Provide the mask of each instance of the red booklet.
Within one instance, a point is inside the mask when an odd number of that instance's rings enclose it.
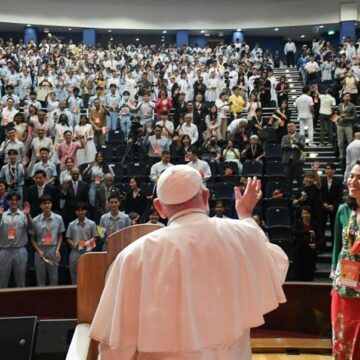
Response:
[[[350,250],[350,254],[353,255],[360,255],[360,240],[358,240],[358,236],[355,240],[355,241],[351,249]]]
[[[360,262],[353,261],[345,259],[341,261],[342,266],[341,267],[341,276],[340,280],[341,286],[343,286],[354,289],[357,291],[360,291]]]

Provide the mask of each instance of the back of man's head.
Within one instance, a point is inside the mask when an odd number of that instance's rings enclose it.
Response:
[[[308,86],[304,86],[303,89],[303,93],[306,94],[310,91],[310,87]]]
[[[158,198],[154,200],[154,206],[163,218],[169,217],[178,212],[186,209],[195,208],[199,208],[205,211],[208,210],[208,201],[209,193],[203,184],[202,178],[199,172],[193,168],[187,165],[176,165],[167,169],[161,174],[157,184],[157,192]]]

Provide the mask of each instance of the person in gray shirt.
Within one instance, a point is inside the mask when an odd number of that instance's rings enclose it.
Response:
[[[97,227],[95,222],[91,220],[86,217],[86,205],[79,202],[75,209],[75,213],[77,218],[69,224],[66,234],[66,240],[68,244],[73,248],[70,253],[69,262],[70,272],[72,284],[76,284],[77,280],[77,264],[80,256],[87,252],[92,250],[96,245],[96,241],[98,237]]]
[[[3,165],[0,171],[0,179],[6,181],[8,186],[9,190],[13,192],[18,192],[22,200],[23,196],[23,190],[25,179],[26,171],[22,163],[17,161],[18,153],[17,149],[10,149],[8,152],[8,160],[9,160],[8,164]]]
[[[152,131],[149,127],[147,134],[144,140],[144,144],[148,147],[148,155],[151,166],[152,165],[157,162],[161,159],[161,155],[163,151],[168,151],[171,144],[171,138],[166,137],[161,135],[162,133],[162,126],[156,124],[155,128],[154,135],[150,135]]]
[[[27,260],[28,260],[28,254],[26,248],[28,241],[28,231],[32,228],[33,224],[30,214],[30,207],[26,206],[23,210],[19,210],[20,194],[15,192],[7,194],[7,200],[9,204],[9,209],[5,212],[3,207],[0,207],[0,288],[7,288],[8,284],[13,270],[15,282],[17,287],[24,287],[25,285]]]
[[[25,151],[24,144],[20,141],[16,139],[16,129],[12,127],[8,127],[6,135],[7,135],[7,139],[2,142],[0,146],[0,156],[4,155],[4,162],[8,164],[8,153],[10,149],[14,149],[18,151],[17,160],[19,162],[23,162],[25,157]]]
[[[360,158],[360,132],[358,132],[354,134],[354,140],[347,146],[346,151],[346,168],[344,178],[345,184],[347,180],[349,175],[352,168]]]
[[[129,216],[123,212],[119,211],[119,208],[121,203],[120,199],[118,195],[114,194],[109,196],[108,200],[110,211],[102,215],[100,219],[100,227],[104,229],[104,233],[103,237],[104,241],[102,250],[107,252],[107,244],[106,240],[108,236],[126,227],[131,226],[131,222]]]
[[[49,149],[45,147],[44,147],[40,149],[40,161],[36,163],[35,164],[32,171],[31,175],[33,178],[37,170],[44,170],[47,176],[47,184],[51,184],[54,183],[55,179],[57,178],[57,174],[56,165],[52,162],[49,159]]]
[[[343,102],[338,105],[337,113],[339,117],[338,116],[337,123],[337,136],[339,151],[339,157],[342,162],[345,158],[345,148],[344,150],[345,142],[345,138],[348,145],[353,139],[353,125],[356,118],[356,109],[355,105],[350,102],[352,96],[348,93],[344,93],[342,98]]]
[[[65,229],[63,220],[61,216],[52,212],[52,198],[48,195],[43,195],[39,200],[42,213],[33,219],[33,228],[31,232],[31,242],[35,250],[35,265],[37,284],[39,286],[46,286],[46,273],[48,274],[50,287],[58,285],[58,270],[57,265],[60,260],[60,250],[63,239],[63,233]]]

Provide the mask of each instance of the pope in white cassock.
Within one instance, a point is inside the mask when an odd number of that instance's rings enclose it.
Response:
[[[263,315],[277,308],[278,304],[286,301],[282,288],[288,268],[288,257],[278,246],[271,244],[251,216],[254,208],[261,196],[261,183],[255,178],[249,180],[244,195],[235,187],[236,209],[240,220],[209,218],[208,213],[209,190],[204,187],[201,176],[195,169],[185,165],[178,165],[167,169],[160,176],[157,187],[158,199],[154,200],[154,205],[162,217],[170,219],[168,226],[141,237],[121,252],[114,262],[91,327],[91,337],[99,342],[100,360],[183,360],[251,360],[250,329],[264,324]]]

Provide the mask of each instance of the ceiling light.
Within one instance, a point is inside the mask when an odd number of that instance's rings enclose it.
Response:
[[[164,39],[160,40],[163,42],[166,40]]]
[[[202,35],[204,32],[205,34],[205,30],[201,30]]]
[[[240,28],[238,28],[237,31],[239,32],[243,29]]]
[[[68,28],[68,31],[71,31],[72,29],[73,28]]]
[[[31,27],[32,25],[31,24],[27,24],[27,27]]]
[[[274,28],[274,31],[279,31],[279,28]]]
[[[334,35],[335,33],[335,31],[334,30],[330,30],[329,32],[328,30],[328,35]]]
[[[319,27],[320,29],[325,27],[323,26],[325,25],[320,25]]]
[[[139,41],[139,38],[136,38],[136,41]]]
[[[304,38],[305,38],[305,35],[302,35],[299,37]]]
[[[166,34],[168,32],[165,30],[161,33]]]
[[[110,33],[113,31],[110,29],[107,31]]]

